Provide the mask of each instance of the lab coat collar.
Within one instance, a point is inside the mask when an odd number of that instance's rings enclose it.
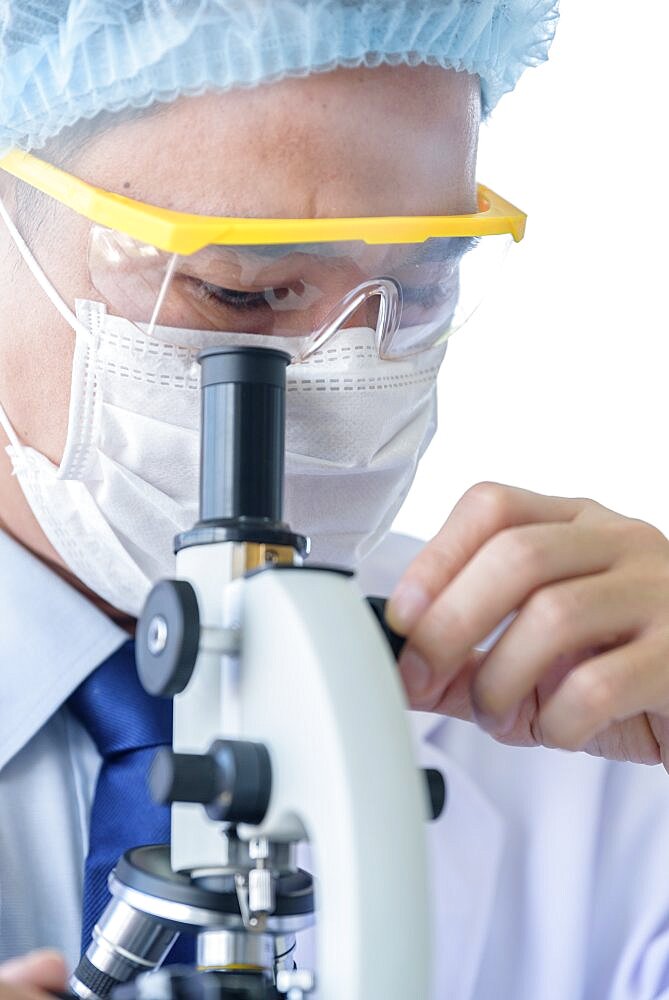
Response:
[[[58,709],[81,682],[127,640],[128,635],[77,591],[22,546],[0,530],[0,674],[3,680],[0,700],[0,770],[16,755]]]

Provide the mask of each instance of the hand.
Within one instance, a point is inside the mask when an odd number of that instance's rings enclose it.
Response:
[[[481,483],[469,490],[457,504],[444,527],[407,570],[388,604],[388,624],[409,639],[399,664],[413,707],[476,721],[503,743],[580,749],[608,758],[669,766],[669,541],[659,530],[642,521],[624,517],[591,500],[550,497],[494,483]],[[489,654],[473,649],[513,610],[519,613]]]
[[[0,1000],[44,1000],[45,994],[65,992],[67,988],[67,971],[64,960],[58,953],[43,949],[22,957],[10,960],[0,965]]]

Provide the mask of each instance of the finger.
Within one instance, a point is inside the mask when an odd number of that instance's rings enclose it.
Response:
[[[480,666],[485,660],[487,654],[480,651],[473,651],[462,670],[454,679],[431,710],[436,713],[473,723],[477,721],[471,700],[471,682]],[[520,747],[531,747],[539,745],[532,725],[537,714],[536,699],[534,692],[522,706],[516,725],[512,731],[503,737],[495,737],[503,744]]]
[[[662,739],[662,733],[656,732],[657,723],[651,724],[646,713],[642,713],[630,719],[609,726],[583,747],[586,753],[612,760],[631,761],[648,765],[663,763],[669,773],[669,755],[663,756],[662,747],[669,744],[669,738]],[[433,711],[455,718],[471,722],[477,722],[470,695],[472,680],[482,663],[486,662],[486,654],[475,651],[463,670],[447,689],[441,701],[434,707]],[[520,747],[532,747],[543,744],[538,724],[539,702],[536,691],[531,693],[521,705],[517,720],[511,730],[503,735],[496,734],[495,739],[505,745]],[[597,654],[600,650],[584,650],[582,655],[564,656],[558,666],[553,690],[573,666]],[[666,726],[669,735],[669,722]]]
[[[504,531],[487,542],[435,601],[414,629],[400,663],[406,681],[415,696],[433,697],[435,688],[449,683],[470,649],[480,643],[513,610],[521,607],[532,593],[548,583],[600,572],[608,567],[611,561],[611,542],[606,532],[573,524],[553,524],[529,525]]]
[[[574,750],[581,749],[609,726],[647,711],[665,713],[669,707],[669,631],[644,634],[632,642],[586,661],[568,675],[539,713],[538,725],[545,745]]]
[[[545,496],[517,488],[495,483],[480,483],[468,490],[456,505],[442,529],[413,562],[400,581],[388,604],[387,619],[393,629],[403,635],[407,635],[435,597],[456,575],[487,540],[506,528],[538,522],[560,522],[572,520],[592,501]]]
[[[412,703],[412,707],[419,711],[427,711],[474,723],[475,718],[471,702],[471,680],[488,654],[479,650],[472,650],[463,665],[461,670],[445,691],[440,692],[438,700],[427,706]]]
[[[549,673],[552,666],[559,658],[577,653],[586,647],[618,645],[631,639],[648,623],[653,596],[642,581],[631,581],[627,573],[606,572],[558,583],[538,590],[528,600],[510,627],[492,650],[473,681],[472,698],[479,724],[496,735],[504,735],[513,728],[521,703]]]
[[[638,764],[655,765],[662,763],[662,753],[660,744],[654,733],[646,713],[641,713],[629,719],[612,724],[585,745],[584,750],[589,754],[612,760],[633,762]]]
[[[12,959],[0,965],[0,981],[9,984],[20,986],[31,987],[48,992],[60,992],[66,989],[67,978],[68,974],[64,959],[58,952],[50,950],[39,950],[26,955]]]
[[[6,983],[0,980],[0,1000],[45,1000],[49,994],[37,988],[23,985],[15,985],[10,983]]]

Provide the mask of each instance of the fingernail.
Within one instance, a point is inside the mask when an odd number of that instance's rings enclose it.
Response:
[[[433,677],[432,669],[424,659],[415,650],[408,650],[402,654],[399,663],[399,668],[408,693],[412,697],[419,697],[430,689]]]
[[[429,606],[430,599],[423,587],[413,581],[399,582],[388,604],[386,613],[387,623],[397,632],[406,636]]]

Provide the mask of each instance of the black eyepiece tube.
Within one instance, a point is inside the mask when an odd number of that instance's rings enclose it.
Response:
[[[198,358],[202,368],[202,425],[200,503],[200,523],[229,522],[242,518],[266,521],[275,524],[283,520],[283,503],[285,450],[285,410],[286,370],[291,358],[283,352],[258,348],[212,348],[201,352]]]

